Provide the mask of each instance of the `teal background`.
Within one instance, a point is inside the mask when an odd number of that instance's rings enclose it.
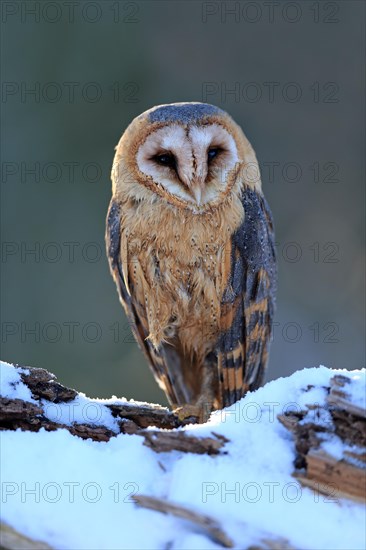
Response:
[[[267,379],[277,378],[307,366],[323,365],[351,369],[365,367],[364,233],[364,129],[365,3],[360,1],[282,3],[271,11],[266,2],[158,1],[126,2],[75,2],[73,15],[62,2],[2,2],[2,170],[1,195],[2,280],[1,295],[2,359],[47,368],[55,373],[62,382],[92,396],[107,397],[111,395],[166,403],[130,333],[105,259],[104,244],[105,217],[110,197],[110,172],[115,147],[124,129],[136,115],[156,104],[179,101],[206,101],[226,109],[243,128],[255,149],[262,168],[263,187],[275,219],[279,258],[279,288],[275,330]]]

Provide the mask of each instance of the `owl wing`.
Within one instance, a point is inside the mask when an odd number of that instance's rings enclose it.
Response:
[[[173,404],[188,403],[190,399],[181,372],[181,364],[182,358],[179,351],[168,345],[162,344],[157,351],[147,338],[149,334],[147,312],[142,300],[134,290],[137,286],[142,287],[144,283],[144,277],[139,266],[134,264],[133,279],[129,281],[128,267],[127,243],[122,241],[121,224],[121,206],[112,198],[107,215],[106,234],[107,255],[112,275],[116,284],[119,296],[126,313],[132,332],[147,360],[159,385],[167,395],[169,400]]]
[[[263,195],[247,186],[243,190],[242,201],[245,213],[244,221],[232,237],[222,261],[222,271],[225,289],[222,297],[220,323],[221,329],[217,352],[221,404],[226,407],[238,400],[249,390],[253,390],[261,385],[266,367],[269,343],[271,335],[275,302],[276,278],[276,262],[273,223],[269,207]]]

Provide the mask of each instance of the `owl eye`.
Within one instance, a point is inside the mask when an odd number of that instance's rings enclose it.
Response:
[[[173,168],[175,169],[176,167],[176,159],[174,155],[170,153],[165,153],[157,155],[154,158],[155,162],[156,162],[161,165]]]
[[[212,147],[208,149],[207,154],[208,162],[212,161],[212,160],[218,156],[221,151],[221,148],[217,147]]]

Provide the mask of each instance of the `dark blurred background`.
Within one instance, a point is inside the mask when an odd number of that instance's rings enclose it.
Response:
[[[261,166],[263,187],[275,217],[279,265],[278,307],[267,379],[274,379],[302,368],[324,364],[330,367],[354,369],[365,366],[364,235],[364,130],[365,2],[359,1],[237,2],[164,1],[100,2],[1,2],[3,39],[2,60],[2,293],[1,297],[2,359],[50,369],[66,384],[98,397],[118,396],[166,403],[131,335],[105,259],[104,233],[106,213],[111,194],[110,173],[114,149],[123,130],[136,115],[156,104],[179,101],[204,101],[225,108],[243,128],[256,151]]]

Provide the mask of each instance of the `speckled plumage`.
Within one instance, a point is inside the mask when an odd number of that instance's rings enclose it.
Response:
[[[187,103],[160,106],[140,115],[129,126],[118,144],[112,172],[113,194],[107,220],[107,251],[113,276],[137,341],[144,352],[157,380],[173,405],[199,405],[208,411],[231,404],[261,383],[266,363],[273,316],[276,273],[273,228],[270,211],[261,192],[260,179],[250,181],[248,167],[258,167],[254,151],[240,129],[223,110],[205,104]],[[160,156],[168,154],[175,159],[171,167],[161,166]],[[213,161],[209,160],[208,151],[216,150]]]

